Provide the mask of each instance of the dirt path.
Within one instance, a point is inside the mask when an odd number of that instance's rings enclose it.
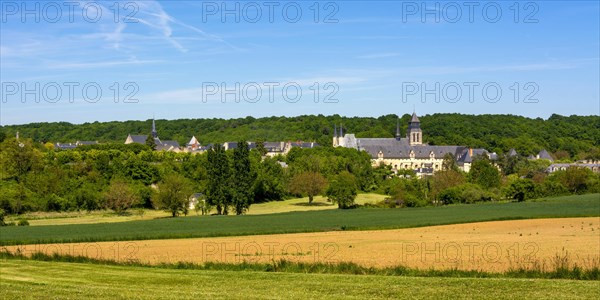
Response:
[[[206,261],[249,262],[268,262],[281,259],[306,262],[333,262],[350,261],[365,266],[381,267],[402,265],[421,268],[454,268],[499,271],[518,266],[532,266],[536,264],[548,267],[553,266],[558,257],[567,257],[571,263],[576,263],[583,267],[600,264],[600,217],[586,218],[544,219],[488,222],[392,230],[362,231],[343,231],[316,233],[265,235],[234,237],[139,241],[36,245],[19,246],[24,253],[39,251],[51,254],[55,252],[74,255],[84,255],[97,258],[125,261],[132,260],[149,263],[185,261],[199,263]],[[6,247],[11,251],[16,251],[17,247]]]

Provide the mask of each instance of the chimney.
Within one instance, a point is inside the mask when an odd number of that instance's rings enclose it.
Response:
[[[471,148],[469,148],[469,154],[472,158],[473,154],[473,149]]]

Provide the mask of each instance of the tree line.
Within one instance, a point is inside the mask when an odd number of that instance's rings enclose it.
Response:
[[[547,119],[507,115],[432,114],[420,117],[424,142],[434,145],[457,145],[487,149],[493,152],[504,153],[513,148],[523,155],[537,154],[542,148],[553,153],[557,159],[570,160],[591,158],[600,159],[600,116],[563,116],[554,114]],[[334,132],[334,124],[341,124],[345,133],[354,133],[359,137],[373,137],[390,138],[395,136],[397,114],[377,117],[352,117],[313,115],[290,117],[279,117],[223,119],[198,119],[156,120],[160,138],[176,140],[182,145],[188,142],[192,136],[196,136],[203,145],[230,141],[248,140],[255,141],[314,141],[324,146],[330,146]],[[149,134],[152,120],[145,121],[99,122],[79,124],[72,124],[65,122],[12,125],[0,127],[0,143],[5,137],[15,136],[17,131],[24,137],[30,138],[36,142],[74,142],[80,140],[92,140],[102,142],[122,143],[128,134]],[[399,119],[403,136],[411,115],[405,114]]]
[[[552,162],[545,160],[530,160],[522,156],[514,156],[502,155],[498,161],[493,162],[486,156],[476,156],[468,172],[464,172],[458,168],[454,159],[450,154],[444,157],[443,169],[430,176],[420,179],[410,176],[393,176],[390,166],[378,166],[374,171],[378,178],[376,184],[379,192],[389,195],[389,199],[374,205],[382,207],[415,207],[435,205],[464,204],[509,200],[516,201],[523,201],[543,197],[600,192],[600,174],[594,173],[590,169],[582,167],[573,167],[547,174],[546,169]]]
[[[369,155],[353,149],[339,148],[292,149],[287,156],[267,157],[257,149],[250,150],[246,141],[239,141],[237,148],[226,151],[218,144],[201,154],[153,151],[149,145],[106,144],[85,146],[70,150],[55,150],[28,139],[7,138],[0,145],[0,165],[2,169],[0,188],[0,209],[9,214],[19,214],[31,211],[63,211],[111,209],[120,214],[126,213],[130,208],[152,208],[165,210],[176,216],[189,213],[190,195],[199,193],[204,196],[196,206],[204,211],[215,209],[217,214],[244,214],[255,203],[281,200],[292,197],[305,196],[311,197],[320,194],[338,178],[350,178],[353,192],[372,189],[374,184]],[[306,181],[302,178],[319,179],[316,183]],[[331,199],[337,203],[336,193]],[[346,205],[340,201],[340,208]]]

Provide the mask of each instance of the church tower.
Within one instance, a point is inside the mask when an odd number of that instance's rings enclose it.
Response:
[[[158,135],[156,130],[155,121],[153,117],[152,124],[152,129],[151,134],[154,139],[157,139],[158,137]]]
[[[333,147],[337,147],[339,146],[339,142],[337,129],[337,125],[335,123],[334,125],[334,130],[333,143]]]
[[[343,124],[340,124],[339,133],[338,142],[338,146],[345,147],[346,147],[346,141],[344,137],[343,130]]]
[[[396,133],[395,137],[397,141],[400,141],[401,139],[400,131],[399,118],[397,118],[397,124]]]
[[[415,112],[413,112],[411,119],[408,125],[407,136],[410,145],[421,145],[422,143],[422,132],[420,126],[420,121],[417,116]]]

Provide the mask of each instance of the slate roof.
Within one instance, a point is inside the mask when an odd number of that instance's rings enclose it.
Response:
[[[68,150],[73,149],[77,147],[77,144],[75,143],[56,143],[55,145],[55,149],[66,150]]]
[[[159,140],[162,146],[171,146],[175,148],[179,148],[180,146],[178,142],[173,140],[169,140],[161,141]]]
[[[131,135],[130,133],[129,137],[130,136],[133,142],[134,143],[145,144],[146,140],[148,136],[146,135]]]
[[[68,150],[73,149],[79,146],[85,145],[89,145],[98,144],[98,142],[96,141],[78,141],[75,143],[54,143],[55,149],[66,150]]]
[[[291,143],[291,146],[294,147],[307,148],[311,148],[318,147],[319,145],[318,143],[310,142],[295,142]]]
[[[508,153],[509,158],[510,157],[514,156],[518,156],[518,155],[517,151],[513,148],[511,148]]]
[[[420,121],[415,112],[413,112],[411,119],[411,121],[409,122],[414,123],[420,123]]]
[[[408,139],[404,138],[398,140],[394,138],[357,138],[352,134],[346,134],[345,139],[346,143],[345,147],[353,148],[365,151],[370,154],[372,159],[377,159],[380,152],[385,159],[402,159],[411,158],[411,151],[416,159],[428,159],[432,153],[436,159],[443,158],[446,154],[450,153],[456,158],[457,162],[471,163],[474,156],[481,155],[486,155],[492,160],[496,160],[498,156],[494,153],[490,153],[484,149],[472,149],[472,155],[468,147],[460,146],[410,145]]]
[[[263,142],[264,147],[269,152],[284,152],[286,147],[286,142]],[[312,142],[290,142],[291,147],[310,148],[318,147],[319,144]],[[238,144],[237,142],[225,142],[223,146],[227,149],[233,149],[237,148]],[[256,142],[248,142],[249,146],[249,149],[256,149]]]
[[[553,172],[557,170],[565,169],[571,167],[575,167],[586,168],[590,169],[594,171],[600,169],[600,164],[594,163],[553,163],[545,170],[548,172]]]
[[[540,159],[544,159],[552,161],[554,160],[550,155],[545,149],[542,149],[538,154],[537,158]]]
[[[355,142],[356,149],[363,150],[369,153],[373,159],[378,158],[380,152],[382,153],[384,158],[409,158],[412,151],[415,158],[429,158],[431,153],[437,158],[442,158],[445,154],[450,153],[456,156],[459,152],[467,148],[459,146],[443,146],[415,145],[411,146],[406,138],[398,140],[394,138],[361,138],[357,139],[352,135],[350,142],[346,144],[346,147],[352,147]],[[353,138],[356,142],[352,141]],[[346,135],[347,138],[350,135]]]
[[[285,147],[285,143],[283,142],[264,142],[263,144],[265,148],[268,152],[283,152]]]

